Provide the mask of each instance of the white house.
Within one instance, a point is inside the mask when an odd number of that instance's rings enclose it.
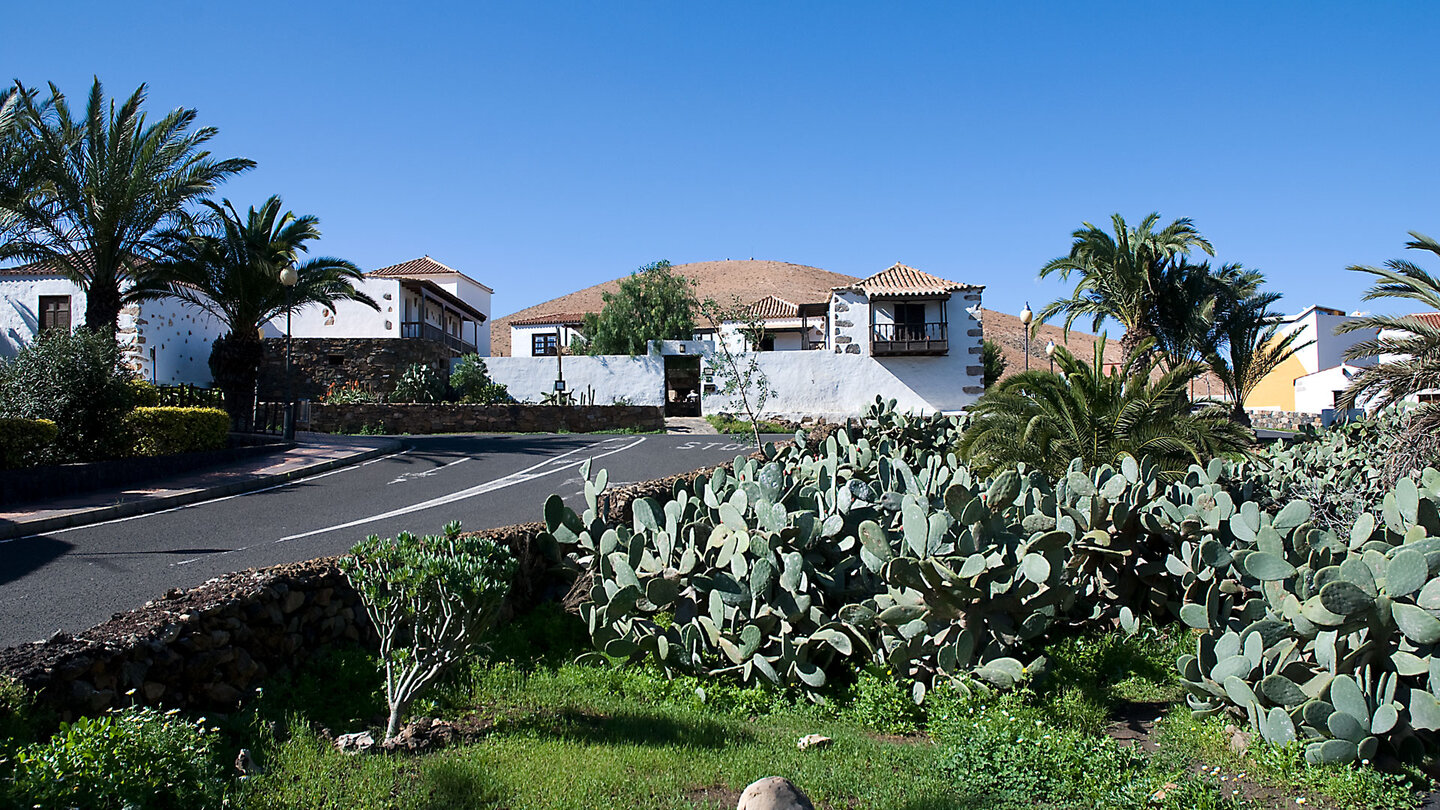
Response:
[[[1266,376],[1245,401],[1246,409],[1316,413],[1333,407],[1334,394],[1344,390],[1349,381],[1343,366],[1348,364],[1351,369],[1374,364],[1374,359],[1345,361],[1344,352],[1355,344],[1376,337],[1374,329],[1337,334],[1337,329],[1355,317],[1337,309],[1312,305],[1296,315],[1281,318],[1276,338],[1298,332],[1297,344],[1310,343]],[[1300,382],[1306,380],[1302,396]]]
[[[340,301],[335,308],[309,307],[294,314],[292,320],[293,336],[298,339],[317,338],[422,338],[446,344],[457,354],[477,353],[483,356],[489,355],[490,337],[487,325],[493,289],[427,256],[371,271],[354,286],[380,304],[379,312],[355,301]],[[271,321],[266,330],[266,337],[282,337],[285,333],[284,317]]]
[[[568,390],[592,395],[598,405],[621,399],[638,404],[663,404],[676,416],[699,409],[704,413],[737,412],[739,404],[722,394],[715,341],[753,351],[774,392],[764,410],[769,416],[842,418],[861,414],[878,396],[896,400],[899,409],[923,413],[958,412],[983,394],[981,286],[957,283],[899,264],[866,278],[832,290],[824,305],[798,304],[772,297],[753,303],[751,313],[764,323],[766,339],[757,347],[739,324],[722,324],[719,336],[703,330],[701,340],[656,342],[648,358],[610,357],[565,357],[562,366],[550,358],[531,356],[494,357],[487,361],[492,377],[519,399],[535,401],[553,389],[558,376],[563,373]],[[518,355],[530,347],[518,322],[512,326],[512,352]],[[555,324],[529,323],[535,334],[556,333]],[[574,323],[573,315],[553,316]]]
[[[511,357],[555,357],[560,347],[569,347],[573,339],[582,336],[581,329],[584,313],[556,313],[517,320],[511,323]]]
[[[120,311],[117,335],[126,364],[140,376],[159,383],[208,385],[211,378],[208,361],[212,341],[226,330],[212,315],[172,298],[128,306]],[[54,268],[39,262],[18,267],[0,268],[0,356],[13,357],[41,331],[54,328],[70,329],[83,324],[87,297],[79,285]]]

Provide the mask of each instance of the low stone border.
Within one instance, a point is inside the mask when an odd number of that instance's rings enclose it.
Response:
[[[1260,429],[1295,431],[1300,430],[1302,426],[1311,426],[1318,429],[1322,427],[1322,418],[1320,414],[1276,411],[1250,411],[1249,414],[1253,428]]]
[[[607,405],[586,406],[516,405],[486,405],[451,403],[419,404],[345,404],[311,404],[309,430],[328,433],[354,433],[365,427],[383,427],[386,433],[428,434],[470,432],[590,432],[606,430],[663,430],[665,425],[663,407]]]
[[[186,591],[177,589],[135,611],[117,614],[110,620],[73,637],[66,634],[0,651],[0,673],[16,679],[65,721],[134,702],[222,713],[234,710],[266,679],[289,670],[334,647],[352,643],[376,644],[374,631],[358,596],[339,569],[337,556],[228,574]],[[546,527],[538,521],[474,532],[507,544],[521,562],[506,603],[504,619],[526,611],[540,602],[563,599],[577,572],[566,568],[557,549],[535,541]],[[677,482],[710,474],[717,466],[609,490],[605,506],[612,521],[630,520],[632,502],[641,497],[666,498]]]

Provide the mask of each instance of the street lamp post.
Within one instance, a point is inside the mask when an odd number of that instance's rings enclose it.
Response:
[[[1052,339],[1047,344],[1045,351],[1050,361],[1050,372],[1053,373],[1054,369],[1054,363],[1053,356],[1056,349],[1056,345]]]
[[[298,282],[298,272],[292,264],[280,271],[279,280],[286,289],[287,300],[286,319],[285,396],[283,415],[283,433],[285,441],[293,441],[295,437],[293,394],[292,359],[292,317],[294,288]]]
[[[1019,318],[1024,328],[1024,342],[1025,370],[1028,371],[1030,364],[1029,346],[1030,338],[1030,325],[1033,319],[1033,314],[1027,301],[1024,308],[1020,313]]]

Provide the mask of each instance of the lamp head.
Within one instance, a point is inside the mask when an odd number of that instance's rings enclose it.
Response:
[[[1028,327],[1033,319],[1033,313],[1030,308],[1028,302],[1027,302],[1024,309],[1021,312],[1019,317],[1022,324]]]
[[[281,270],[279,276],[279,280],[282,285],[288,287],[294,287],[298,282],[298,274],[296,270],[293,266],[288,266]]]
[[[1052,356],[1057,348],[1055,342],[1052,340],[1047,343],[1045,350],[1047,356]]]

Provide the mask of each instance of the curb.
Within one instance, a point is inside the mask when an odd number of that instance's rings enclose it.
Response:
[[[158,511],[199,502],[253,491],[373,459],[401,448],[404,442],[390,441],[383,445],[343,458],[333,459],[285,472],[256,477],[209,488],[187,490],[169,495],[147,498],[41,519],[17,522],[8,526],[0,526],[0,540],[12,540],[52,531],[77,527]]]

